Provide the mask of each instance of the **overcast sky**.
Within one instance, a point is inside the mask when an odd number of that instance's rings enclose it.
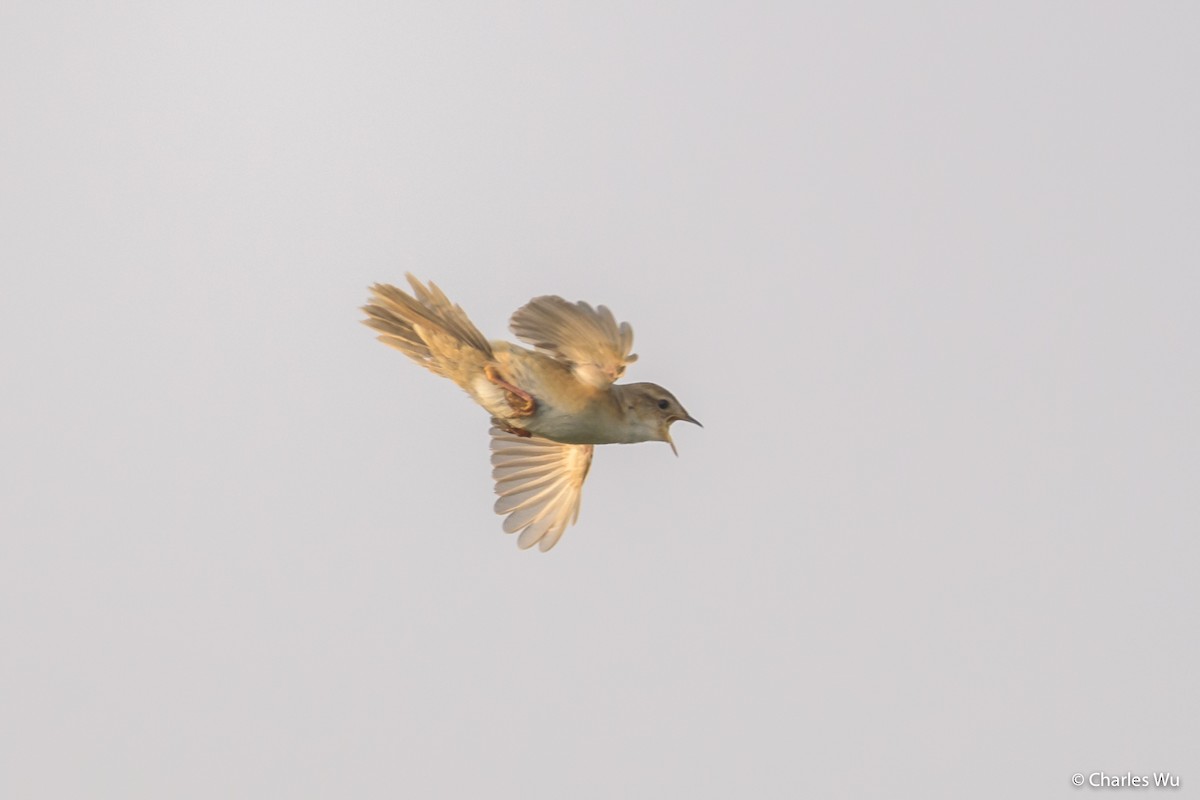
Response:
[[[0,795],[7,798],[786,797],[1071,797],[1071,775],[1176,773],[1187,796],[1200,786],[1198,595],[1200,296],[1200,12],[1194,3],[859,4],[17,3],[0,12],[0,265]],[[521,552],[493,512],[486,415],[459,390],[378,343],[358,321],[370,282],[401,282],[406,270],[437,282],[490,337],[506,337],[508,315],[535,294],[606,304],[634,327],[639,360],[626,377],[666,385],[706,427],[676,426],[677,459],[665,443],[599,447],[576,524],[551,553]]]

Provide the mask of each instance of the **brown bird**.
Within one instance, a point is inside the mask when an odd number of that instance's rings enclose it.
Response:
[[[430,370],[455,382],[492,416],[491,443],[497,514],[506,515],[503,530],[519,534],[518,546],[550,550],[578,515],[582,488],[596,444],[666,441],[676,450],[668,429],[675,420],[697,423],[668,390],[651,383],[615,384],[637,357],[631,353],[633,334],[629,323],[618,323],[608,308],[551,296],[536,297],[514,313],[509,329],[532,349],[503,341],[487,341],[458,305],[453,305],[435,284],[424,285],[409,273],[412,294],[387,284],[374,284],[364,323],[381,333],[377,338]]]

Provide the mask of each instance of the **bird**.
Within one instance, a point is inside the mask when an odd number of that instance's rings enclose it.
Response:
[[[589,471],[595,444],[666,442],[678,457],[669,429],[678,420],[701,426],[669,391],[653,383],[616,383],[638,356],[632,353],[633,331],[628,322],[618,322],[607,306],[567,301],[557,295],[536,296],[511,316],[509,330],[528,347],[501,340],[487,340],[459,306],[455,305],[432,280],[425,284],[408,272],[409,293],[390,284],[374,283],[362,322],[377,332],[377,338],[427,369],[456,383],[491,416],[490,443],[497,514],[504,516],[503,531],[517,535],[518,547],[549,551],[578,518],[583,483]]]

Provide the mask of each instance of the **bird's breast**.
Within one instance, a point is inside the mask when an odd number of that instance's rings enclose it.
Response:
[[[537,411],[526,427],[533,433],[559,442],[571,444],[604,444],[625,441],[624,429],[614,421],[610,415],[591,409],[568,411],[556,406],[550,401],[540,402]]]

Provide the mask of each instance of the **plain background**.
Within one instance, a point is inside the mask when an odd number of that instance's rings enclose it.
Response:
[[[1070,797],[1072,773],[1174,771],[1188,796],[1200,785],[1197,609],[1200,364],[1199,11],[1194,3],[862,4],[13,3],[0,12],[2,287],[0,294],[0,795],[9,798],[528,797]],[[493,514],[486,415],[457,390],[377,343],[357,321],[369,282],[402,280],[405,270],[437,281],[489,336],[504,337],[509,313],[537,293],[607,304],[635,327],[640,360],[628,377],[667,385],[706,427],[677,426],[678,460],[660,443],[599,450],[578,521],[552,553],[520,552]]]

